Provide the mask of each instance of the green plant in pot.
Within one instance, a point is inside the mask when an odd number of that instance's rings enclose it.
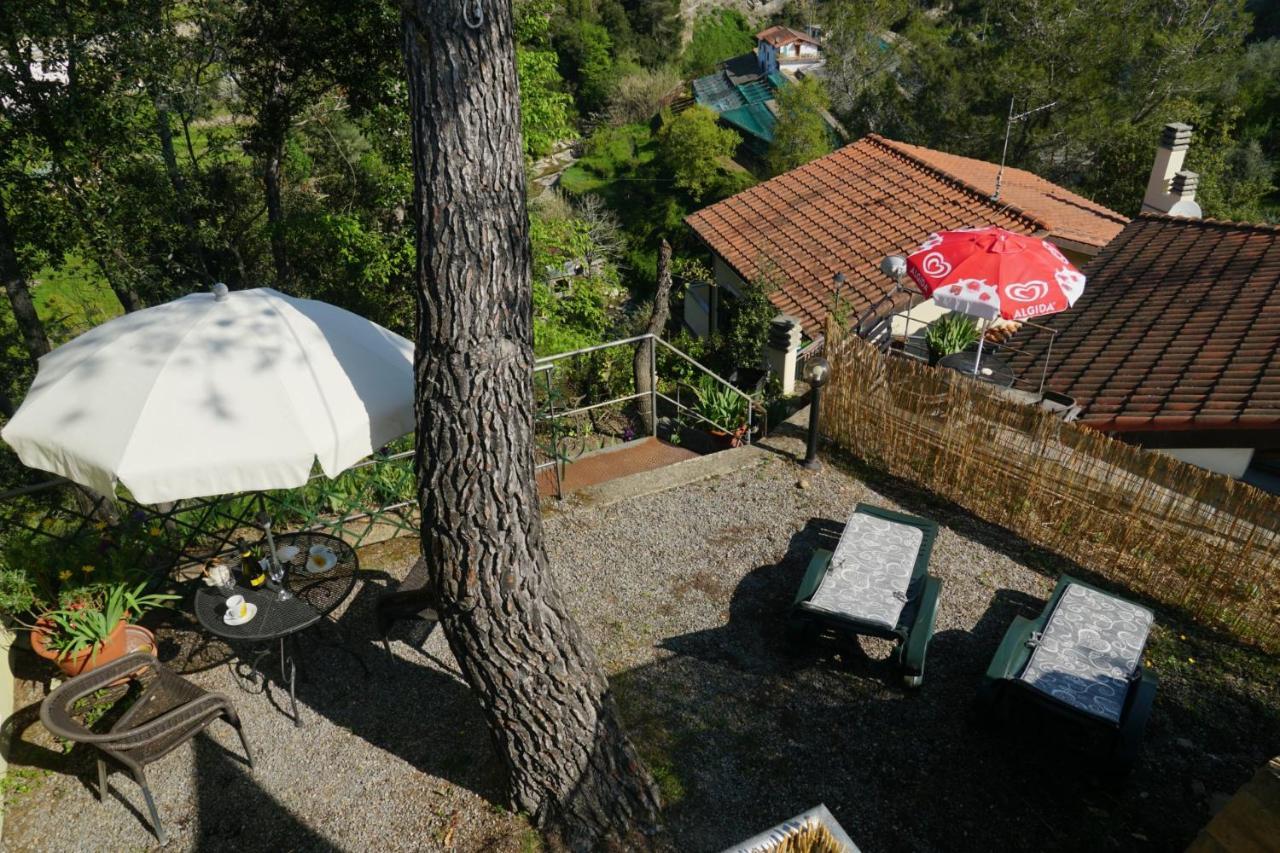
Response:
[[[747,400],[734,389],[704,374],[693,389],[697,399],[692,411],[711,424],[705,424],[713,436],[726,439],[731,446],[737,446],[746,430],[747,410]]]
[[[935,364],[944,357],[964,350],[978,342],[981,333],[973,318],[952,311],[930,325],[925,334],[925,343],[929,353],[929,364]]]
[[[137,619],[145,612],[179,597],[171,594],[145,593],[146,581],[134,587],[122,581],[95,587],[84,587],[64,599],[62,606],[45,612],[30,627],[33,652],[55,662],[66,675],[73,677],[129,653],[128,630],[130,620]]]

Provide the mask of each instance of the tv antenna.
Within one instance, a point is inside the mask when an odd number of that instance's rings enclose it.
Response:
[[[1012,124],[1022,120],[1032,115],[1048,109],[1056,105],[1058,101],[1054,101],[1016,115],[1014,113],[1014,97],[1011,96],[1008,118],[1006,124],[1006,130],[1000,166],[996,178],[994,193],[991,197],[992,201],[999,201],[1003,174]]]

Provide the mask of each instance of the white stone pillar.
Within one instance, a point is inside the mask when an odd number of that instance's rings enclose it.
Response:
[[[798,354],[801,337],[800,325],[797,319],[785,314],[779,314],[770,323],[768,342],[766,346],[766,357],[769,370],[780,377],[783,395],[795,393]]]

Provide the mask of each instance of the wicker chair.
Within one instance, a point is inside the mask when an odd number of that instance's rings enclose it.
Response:
[[[90,744],[98,749],[98,799],[104,799],[107,789],[107,758],[112,759],[131,773],[142,790],[156,836],[161,844],[166,844],[166,836],[145,776],[144,768],[194,736],[217,719],[224,718],[238,732],[249,766],[253,767],[253,756],[238,715],[227,697],[206,691],[173,673],[148,653],[137,652],[65,682],[46,697],[41,707],[41,721],[52,734],[78,743]],[[77,720],[73,710],[79,700],[123,680],[126,686],[116,690],[122,696],[129,681],[136,680],[143,686],[138,698],[105,733],[96,733]]]
[[[426,561],[419,557],[405,578],[394,591],[383,594],[376,603],[375,614],[377,631],[389,653],[388,636],[395,625],[402,621],[413,621],[421,625],[413,641],[415,645],[421,644],[435,627],[439,617],[434,609],[434,599],[429,588],[428,569]]]

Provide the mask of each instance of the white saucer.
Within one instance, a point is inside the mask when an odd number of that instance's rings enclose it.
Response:
[[[246,605],[246,615],[242,618],[235,618],[229,609],[224,615],[223,620],[226,625],[234,627],[245,624],[250,621],[255,617],[257,610],[257,605],[249,601]]]
[[[313,546],[308,553],[308,557],[304,564],[303,571],[309,574],[321,574],[329,571],[338,563],[337,553],[325,546]],[[315,556],[324,556],[324,563],[318,566],[312,561]]]

